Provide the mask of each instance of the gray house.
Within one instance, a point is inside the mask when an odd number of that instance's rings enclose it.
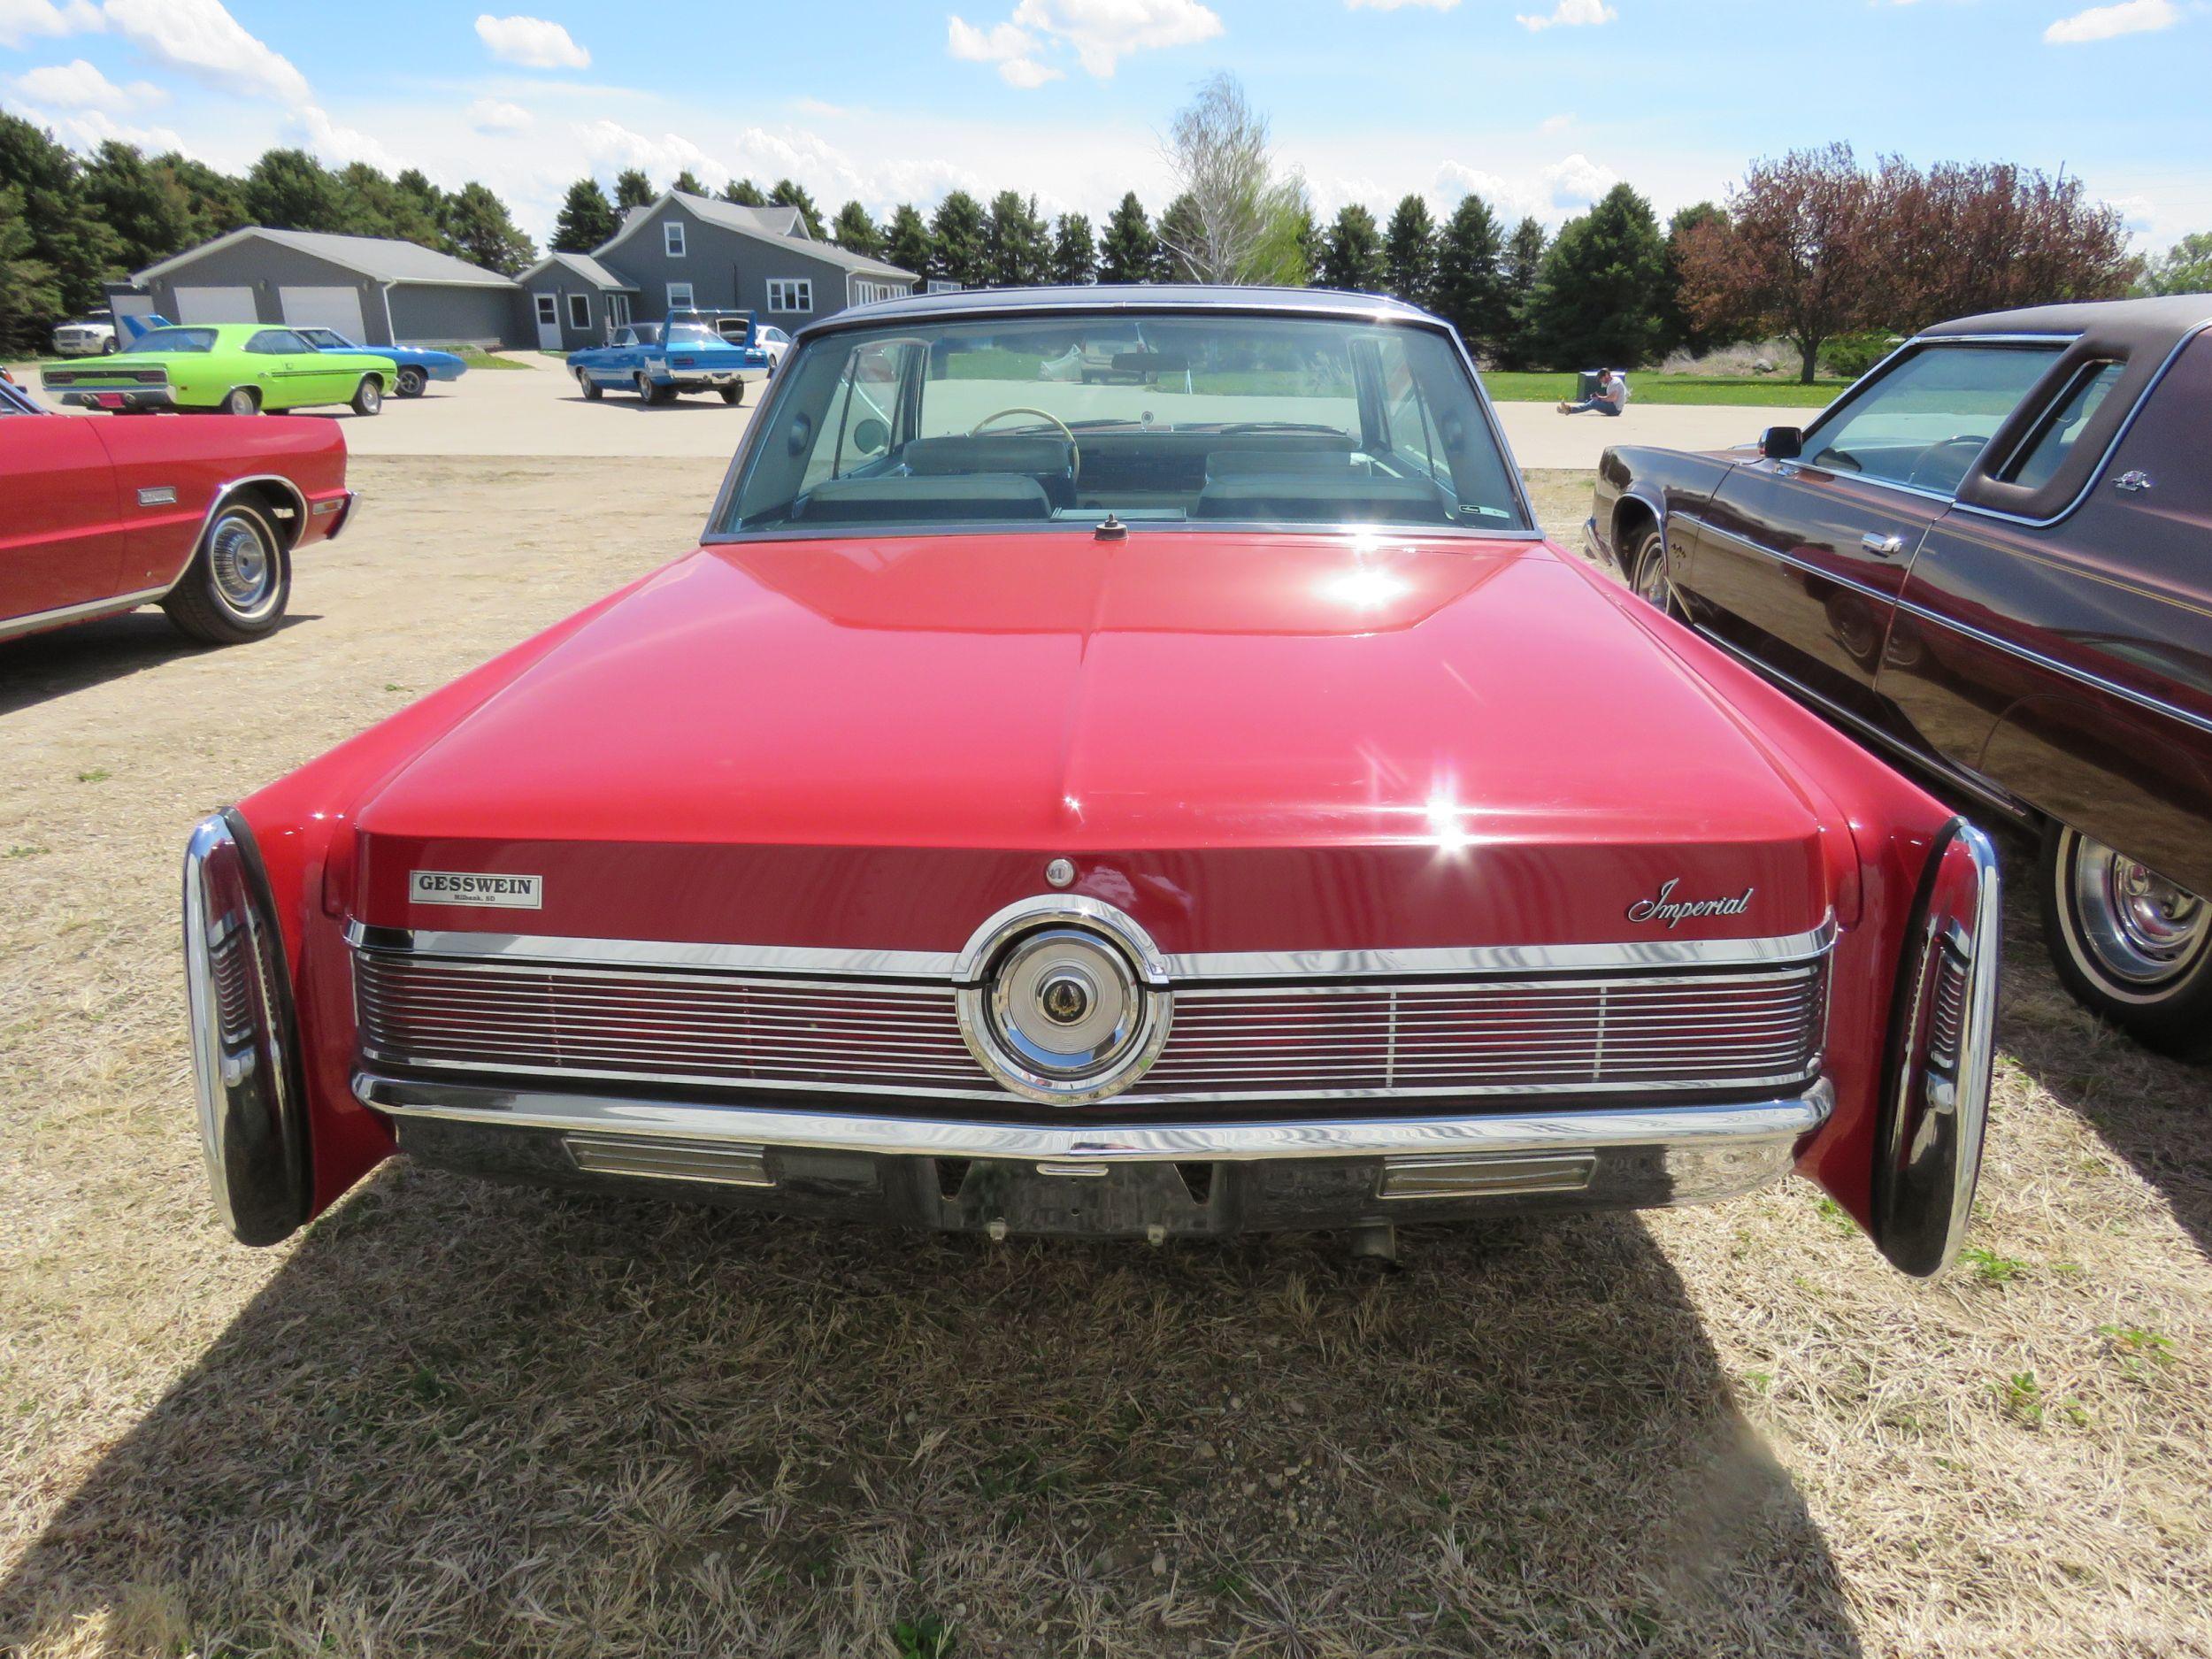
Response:
[[[257,322],[329,327],[367,345],[507,344],[517,334],[518,288],[513,280],[463,260],[405,241],[247,227],[139,272],[134,280],[151,294],[154,310],[179,323]]]
[[[593,251],[590,262],[629,288],[636,320],[659,320],[671,310],[691,306],[754,311],[763,322],[790,330],[851,305],[908,294],[919,280],[915,273],[810,238],[795,207],[752,208],[671,190],[649,205],[631,210],[615,235]]]
[[[603,343],[613,330],[631,321],[639,288],[587,255],[557,250],[518,275],[525,312],[519,338],[548,351],[585,348]]]

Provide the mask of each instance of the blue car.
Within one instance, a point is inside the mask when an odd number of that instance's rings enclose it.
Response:
[[[599,400],[610,386],[634,390],[643,403],[664,403],[686,392],[716,391],[730,405],[742,403],[747,384],[766,379],[772,364],[769,352],[757,342],[757,325],[751,312],[681,310],[671,312],[665,323],[636,323],[618,329],[609,345],[569,352],[567,363],[587,400]]]
[[[452,381],[466,372],[466,361],[456,353],[427,349],[400,346],[361,346],[332,329],[310,326],[293,329],[319,351],[357,352],[366,351],[392,359],[398,371],[394,390],[400,397],[421,396],[429,380]]]
[[[433,349],[399,346],[363,346],[335,331],[319,326],[292,326],[291,331],[321,352],[366,352],[392,360],[398,371],[393,390],[400,397],[421,396],[429,380],[457,380],[466,370],[466,362],[457,354]],[[139,338],[152,330],[177,326],[158,313],[127,314],[117,319],[119,332],[128,342],[124,349],[128,350]]]

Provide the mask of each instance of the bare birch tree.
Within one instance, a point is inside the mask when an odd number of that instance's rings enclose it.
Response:
[[[1179,218],[1171,241],[1164,219],[1161,231],[1171,260],[1194,281],[1240,285],[1304,282],[1307,275],[1298,233],[1307,204],[1303,179],[1295,170],[1277,174],[1267,119],[1251,107],[1238,80],[1223,71],[1202,82],[1191,103],[1175,116],[1164,149],[1190,211]]]

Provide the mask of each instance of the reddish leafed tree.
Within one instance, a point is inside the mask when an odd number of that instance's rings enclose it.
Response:
[[[2053,177],[2008,164],[1936,164],[1924,173],[1893,158],[1885,164],[1878,185],[1891,250],[1882,321],[1907,331],[1954,317],[2042,303],[2115,298],[2124,295],[2140,271],[2116,209],[2087,198],[2079,180]]]
[[[1860,167],[1849,146],[1840,143],[1755,162],[1729,201],[1727,217],[1689,228],[1678,248],[1684,306],[1697,326],[1710,332],[1760,331],[1781,334],[1798,347],[1802,381],[1813,381],[1823,342],[1871,322],[1881,302],[1885,278],[1882,261],[1886,215],[1877,181]]]

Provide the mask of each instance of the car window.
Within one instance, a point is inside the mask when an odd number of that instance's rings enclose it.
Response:
[[[2116,386],[2126,366],[2119,361],[2085,364],[2069,389],[2061,396],[2001,472],[1999,480],[2038,490],[2049,483],[2072,451],[2082,433]]]
[[[288,330],[272,329],[259,332],[250,339],[245,349],[250,352],[266,355],[280,355],[305,351],[311,349],[296,333]]]
[[[1803,456],[1808,465],[1951,495],[1995,433],[2054,362],[2062,347],[2056,342],[2048,346],[1927,346],[1909,357],[1809,433]]]
[[[652,345],[658,342],[660,332],[660,324],[641,324],[634,326],[632,332],[634,336],[632,343],[641,345]]]
[[[826,481],[873,470],[884,462],[894,443],[904,441],[896,414],[900,380],[918,347],[909,341],[891,341],[861,346],[848,356],[828,400],[822,438],[814,443],[803,478],[802,489],[810,492]]]
[[[150,331],[131,348],[136,353],[204,353],[213,350],[218,336],[213,329],[202,327],[173,327]]]
[[[1386,337],[1375,342],[1383,381],[1390,449],[1396,456],[1447,483],[1436,428],[1418,380],[1408,361],[1403,337]]]
[[[303,338],[315,347],[334,349],[356,349],[355,342],[326,328],[302,331]]]

